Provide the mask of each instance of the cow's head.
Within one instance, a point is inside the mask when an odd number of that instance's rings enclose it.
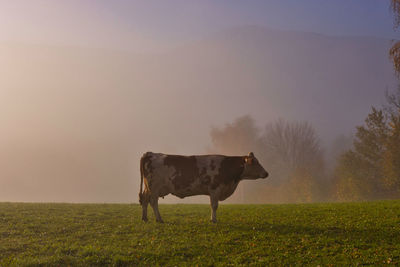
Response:
[[[252,179],[265,178],[268,176],[268,172],[264,169],[252,152],[251,151],[248,155],[244,157],[244,170],[242,174],[242,178],[252,180]]]

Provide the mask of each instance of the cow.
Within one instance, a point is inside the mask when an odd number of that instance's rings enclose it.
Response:
[[[267,171],[263,168],[252,152],[245,156],[203,155],[190,156],[172,155],[159,153],[145,152],[141,158],[140,163],[140,171],[141,179],[139,195],[139,201],[142,207],[142,220],[148,222],[147,209],[149,202],[153,210],[157,222],[163,222],[158,207],[158,198],[171,194],[181,198],[197,195],[206,195],[210,196],[211,211],[211,222],[217,223],[216,212],[218,205],[218,201],[223,201],[232,195],[241,180],[254,180],[260,178],[266,178],[268,175]]]

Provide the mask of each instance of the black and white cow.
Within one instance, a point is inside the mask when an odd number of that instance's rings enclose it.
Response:
[[[141,182],[140,186],[139,199],[142,209],[142,220],[147,221],[147,210],[148,202],[152,206],[157,222],[163,222],[158,209],[158,198],[171,194],[182,198],[195,195],[209,195],[212,210],[211,217],[212,222],[216,223],[216,211],[218,207],[218,201],[222,201],[232,195],[240,181],[245,179],[252,180],[259,178],[266,178],[268,174],[258,161],[251,151],[248,156],[201,155],[199,156],[192,156],[170,155],[158,153],[146,152],[142,157],[140,161]],[[142,193],[143,181],[145,186]]]

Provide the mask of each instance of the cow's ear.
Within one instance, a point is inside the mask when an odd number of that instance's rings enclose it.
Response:
[[[254,153],[253,152],[249,152],[248,157],[253,158],[254,158]]]
[[[248,156],[245,156],[245,163],[248,164],[252,164],[253,160],[253,158]]]

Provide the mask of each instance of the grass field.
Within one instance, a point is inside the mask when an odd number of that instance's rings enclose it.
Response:
[[[381,201],[361,203],[283,205],[220,205],[218,212],[218,224],[209,223],[210,210],[208,205],[160,205],[161,214],[166,222],[162,224],[155,223],[151,209],[148,223],[141,223],[140,218],[140,205],[131,204],[50,204],[0,203],[0,266],[19,265],[96,265],[191,266],[236,266],[292,265],[333,266],[365,264],[369,265],[400,264],[400,201]]]

